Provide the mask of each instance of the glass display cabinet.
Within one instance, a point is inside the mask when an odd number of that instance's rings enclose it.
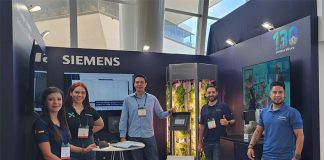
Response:
[[[205,98],[205,91],[208,84],[212,84],[216,85],[217,79],[217,65],[198,63],[184,63],[182,64],[170,64],[167,68],[166,101],[167,109],[175,106],[177,114],[190,114],[190,118],[188,119],[189,127],[182,127],[182,129],[174,129],[180,127],[173,127],[174,125],[178,125],[171,115],[168,121],[168,138],[167,136],[168,144],[168,151],[170,155],[183,156],[192,156],[197,157],[194,159],[205,159],[199,156],[199,152],[197,151],[198,141],[198,131],[199,113],[203,105],[207,102]],[[176,122],[182,122],[180,119]]]

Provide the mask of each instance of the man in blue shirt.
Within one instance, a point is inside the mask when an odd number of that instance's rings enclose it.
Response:
[[[232,114],[228,107],[225,103],[218,102],[217,98],[218,94],[217,87],[210,85],[206,87],[206,96],[208,99],[208,104],[204,105],[201,110],[200,116],[199,127],[199,135],[198,150],[200,153],[203,149],[207,160],[220,160],[219,153],[219,148],[220,136],[227,136],[226,129],[227,126],[231,126],[236,122],[233,118]]]
[[[135,75],[134,78],[134,87],[136,91],[132,94],[125,98],[123,105],[122,112],[120,120],[119,127],[121,141],[126,141],[126,135],[128,135],[128,140],[133,141],[141,142],[145,144],[144,149],[140,149],[131,151],[134,160],[143,160],[143,156],[144,154],[147,160],[159,160],[156,142],[154,135],[153,120],[153,115],[154,111],[159,118],[166,118],[170,112],[174,112],[174,108],[170,111],[164,112],[159,102],[155,96],[145,92],[145,89],[147,85],[146,77],[143,75]]]
[[[285,87],[284,83],[277,81],[271,83],[270,88],[270,96],[272,103],[261,111],[257,127],[251,139],[248,149],[247,154],[250,159],[254,160],[254,152],[253,148],[261,136],[264,130],[264,137],[263,154],[262,156],[263,160],[297,160],[301,158],[301,153],[303,146],[304,139],[303,128],[303,122],[300,113],[296,109],[291,107],[284,104],[285,92]]]

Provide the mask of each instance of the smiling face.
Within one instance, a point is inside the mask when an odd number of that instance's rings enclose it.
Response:
[[[270,97],[273,104],[277,106],[281,106],[284,102],[285,96],[285,91],[283,87],[281,86],[273,86],[271,89],[270,93]]]
[[[209,102],[214,102],[217,98],[218,93],[215,87],[208,87],[206,91],[206,96]]]
[[[86,89],[81,86],[76,87],[71,93],[70,91],[70,96],[72,97],[72,101],[73,103],[82,104],[86,97]]]
[[[146,89],[147,84],[144,78],[142,77],[136,77],[134,81],[134,86],[135,88],[137,93],[141,93],[145,92],[145,87]]]
[[[46,99],[46,103],[45,106],[47,106],[49,112],[59,112],[62,107],[62,94],[57,92],[53,93],[52,93],[48,95]]]

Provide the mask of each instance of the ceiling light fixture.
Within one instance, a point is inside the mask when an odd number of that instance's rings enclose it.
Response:
[[[49,34],[51,32],[49,30],[45,30],[45,31],[41,33],[41,35],[43,38]]]
[[[150,48],[150,46],[146,45],[143,46],[143,51],[148,51]]]
[[[42,10],[41,9],[41,7],[37,5],[30,5],[28,9],[29,11],[30,12],[34,12]]]
[[[236,44],[232,39],[227,39],[226,42],[227,44],[232,46]]]
[[[263,23],[262,26],[264,28],[268,30],[269,31],[273,30],[274,28],[273,24],[267,21]]]

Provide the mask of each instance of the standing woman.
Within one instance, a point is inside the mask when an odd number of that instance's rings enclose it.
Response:
[[[76,82],[71,85],[68,91],[68,95],[65,101],[66,112],[66,116],[69,128],[71,132],[71,136],[72,138],[70,143],[76,146],[81,147],[86,147],[94,144],[94,138],[93,133],[100,131],[104,127],[104,123],[102,119],[96,110],[90,106],[89,99],[88,91],[86,85],[81,82]],[[91,152],[87,153],[71,153],[71,160],[95,160],[96,156],[95,152]]]
[[[62,106],[63,102],[63,92],[59,88],[53,87],[48,87],[43,93],[41,98],[42,110],[42,115],[35,121],[33,125],[33,129],[34,133],[33,134],[39,149],[42,154],[37,156],[37,160],[42,160],[44,159],[49,160],[53,160],[70,159],[70,150],[73,152],[88,152],[92,150],[96,146],[89,146],[85,148],[77,147],[73,145],[69,145],[70,134],[69,130],[65,116],[65,111]]]

